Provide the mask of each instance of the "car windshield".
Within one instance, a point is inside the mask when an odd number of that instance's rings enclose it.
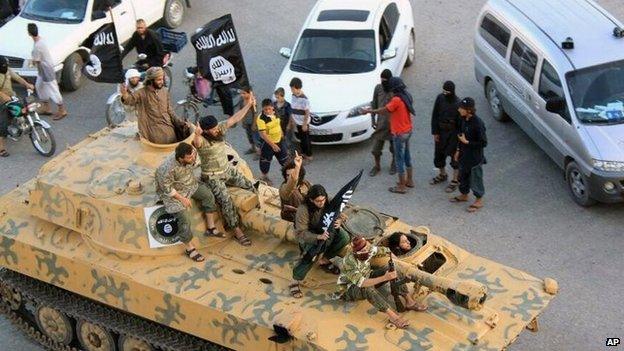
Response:
[[[294,71],[327,74],[343,74],[369,72],[376,68],[376,55],[374,30],[319,30],[307,29],[303,33],[293,56],[290,68]]]
[[[21,16],[28,19],[51,22],[66,23],[80,23],[84,18],[88,0],[57,0],[53,1],[47,0],[29,0],[24,7],[21,13]]]
[[[624,123],[624,60],[622,60],[597,66],[570,72],[566,74],[567,81],[572,99],[578,119],[583,123],[594,124],[617,124]]]

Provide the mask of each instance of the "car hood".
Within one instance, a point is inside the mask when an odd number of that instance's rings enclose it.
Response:
[[[79,47],[84,39],[85,34],[79,30],[80,24],[54,23],[30,20],[19,16],[10,21],[4,26],[0,28],[0,38],[12,38],[4,43],[0,48],[0,54],[10,56],[26,59],[30,59],[33,46],[33,40],[29,37],[26,29],[28,23],[36,23],[39,29],[39,32],[50,50],[55,65],[64,61],[69,52],[65,52],[65,48],[71,48],[73,50]]]
[[[624,124],[616,124],[618,125],[586,126],[584,127],[588,136],[591,139],[597,150],[597,158],[606,161],[617,161],[624,162]]]
[[[287,67],[281,75],[276,87],[283,87],[286,92],[286,100],[290,101],[291,95],[289,87],[290,80],[294,77],[299,77],[303,82],[303,91],[310,101],[311,108],[311,112],[318,113],[332,113],[346,111],[354,107],[371,101],[374,89],[379,80],[379,75],[376,70],[370,72],[354,74],[335,74],[329,75],[304,73],[290,71]]]

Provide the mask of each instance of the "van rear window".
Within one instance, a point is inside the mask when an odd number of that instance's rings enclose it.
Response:
[[[503,57],[505,57],[510,38],[510,30],[492,16],[487,13],[484,17],[480,27],[480,33],[483,38],[487,41],[490,46],[494,49]]]

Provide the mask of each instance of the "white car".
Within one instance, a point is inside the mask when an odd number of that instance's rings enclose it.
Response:
[[[0,54],[8,58],[10,67],[21,76],[28,78],[36,77],[37,71],[30,59],[33,43],[27,32],[27,23],[37,23],[40,34],[47,43],[55,63],[55,69],[60,76],[60,82],[63,88],[70,91],[77,90],[83,81],[82,67],[88,59],[89,51],[88,43],[91,35],[104,25],[111,22],[111,14],[100,10],[105,2],[101,0],[28,0],[19,15],[0,28],[0,38],[5,38],[0,48]],[[180,0],[110,0],[113,5],[112,9],[119,41],[123,43],[129,39],[135,30],[137,19],[142,18],[150,25],[162,19],[165,26],[175,28],[181,24],[188,1]]]
[[[400,75],[404,66],[412,64],[415,54],[415,38],[412,8],[408,0],[319,0],[311,11],[295,44],[294,49],[282,48],[279,53],[289,59],[275,87],[284,87],[290,102],[290,80],[295,76],[303,81],[303,91],[310,101],[311,108],[310,137],[313,144],[343,144],[360,142],[370,138],[373,130],[370,116],[354,112],[371,103],[374,88],[380,81],[380,73],[388,67],[396,77]]]

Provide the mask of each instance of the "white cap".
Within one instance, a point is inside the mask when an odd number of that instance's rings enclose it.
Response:
[[[128,80],[132,78],[140,78],[141,76],[140,72],[136,69],[132,68],[133,69],[128,69],[126,73],[125,74],[125,79]]]

